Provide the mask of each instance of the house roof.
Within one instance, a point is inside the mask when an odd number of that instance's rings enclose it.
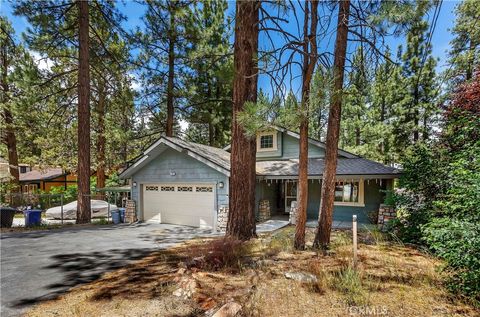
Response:
[[[389,177],[393,177],[397,176],[401,173],[398,169],[384,165],[380,163],[363,158],[358,157],[356,158],[338,158],[336,174],[340,176],[360,176],[365,175]],[[256,164],[256,171],[258,176],[271,177],[285,177],[298,176],[299,159],[290,159],[288,160],[281,160],[259,161]],[[321,176],[323,173],[325,160],[322,158],[309,158],[308,167],[308,176]]]
[[[197,143],[185,141],[178,138],[172,137],[166,137],[164,138],[183,147],[184,149],[188,149],[200,155],[206,159],[210,161],[227,170],[230,170],[230,153],[222,149]]]
[[[34,170],[24,173],[20,173],[19,178],[20,182],[28,181],[45,180],[52,179],[61,176],[66,175],[62,168],[47,168],[49,169],[41,170]]]
[[[154,151],[163,145],[173,148],[190,156],[223,173],[230,177],[230,153],[222,149],[196,143],[186,141],[173,137],[161,137],[158,141],[151,145],[136,162],[120,174],[121,179],[130,177],[150,159],[156,157],[159,153],[155,155]],[[398,169],[384,165],[380,163],[356,156],[349,158],[339,158],[337,166],[337,175],[348,176],[365,176],[393,178],[397,177],[401,173]],[[287,160],[277,160],[257,161],[256,166],[256,170],[257,176],[269,178],[293,177],[298,176],[298,159],[291,159]],[[320,158],[309,158],[308,173],[311,176],[322,176],[324,167],[324,159]]]
[[[170,137],[162,136],[159,140],[146,149],[142,155],[137,159],[135,163],[130,166],[120,174],[120,178],[126,178],[130,177],[148,161],[159,154],[155,155],[155,151],[163,145],[184,153],[202,162],[216,170],[230,177],[230,153],[222,149],[196,143],[190,142],[174,137]]]

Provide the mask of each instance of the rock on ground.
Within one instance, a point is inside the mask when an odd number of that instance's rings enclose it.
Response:
[[[212,317],[231,317],[236,316],[237,313],[241,310],[242,306],[239,304],[235,302],[229,302],[222,306]]]
[[[284,274],[286,278],[295,280],[300,282],[309,283],[314,283],[318,282],[318,281],[317,277],[312,274],[303,272],[287,272]]]

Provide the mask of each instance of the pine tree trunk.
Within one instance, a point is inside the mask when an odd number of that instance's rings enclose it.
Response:
[[[77,1],[79,16],[79,59],[78,82],[78,167],[77,171],[78,183],[78,192],[77,223],[88,223],[91,219],[90,196],[90,123],[90,85],[89,62],[89,5],[88,1],[82,1]]]
[[[414,90],[413,110],[413,114],[414,118],[413,117],[414,125],[413,138],[413,142],[416,143],[419,139],[419,109],[418,111],[419,104],[419,100],[418,102],[419,96],[419,90],[418,83],[417,83]]]
[[[128,103],[125,103],[122,108],[123,108],[121,121],[122,123],[121,127],[123,128],[123,131],[127,131],[131,130],[131,126],[129,118],[129,113],[130,111]],[[120,155],[122,159],[122,165],[126,168],[127,163],[128,159],[128,137],[122,139],[120,145],[121,143],[121,151]]]
[[[244,108],[245,102],[257,102],[257,66],[259,9],[261,2],[251,1],[236,1],[236,7],[234,57],[233,103],[231,157],[231,167],[229,207],[229,214],[226,235],[243,240],[248,240],[256,235],[255,212],[255,197],[256,175],[255,167],[256,159],[256,140],[247,136],[243,128],[237,121],[237,116]]]
[[[477,46],[472,38],[470,38],[469,53],[469,61],[466,66],[466,78],[465,76],[466,81],[470,81],[472,79],[473,75],[473,69],[475,64],[474,61],[475,51],[475,47]]]
[[[19,168],[18,163],[17,144],[15,132],[14,127],[13,116],[9,109],[5,105],[4,111],[5,129],[6,139],[6,143],[8,154],[9,172],[12,177],[11,182],[12,187],[9,189],[13,192],[18,192],[20,188],[19,187]]]
[[[333,89],[330,109],[328,123],[326,144],[325,165],[323,176],[321,194],[321,201],[318,225],[315,236],[314,247],[326,250],[330,242],[330,238],[333,219],[333,209],[334,199],[335,181],[337,162],[339,136],[341,116],[342,99],[345,63],[348,37],[348,20],[350,8],[350,1],[346,0],[339,3],[339,9],[334,57],[334,76]]]
[[[12,187],[10,190],[13,192],[19,191],[19,172],[18,161],[17,144],[13,119],[13,116],[10,109],[7,104],[8,100],[9,87],[8,82],[7,76],[8,68],[8,49],[6,44],[2,48],[2,73],[1,84],[3,92],[3,113],[5,125],[5,140],[3,140],[6,145],[8,153],[9,172],[12,177],[11,183]]]
[[[357,126],[355,130],[355,144],[356,146],[360,146],[361,142],[361,132],[360,127]],[[360,120],[361,120],[360,116],[358,116],[357,119]]]
[[[307,214],[308,198],[308,134],[310,91],[311,81],[317,60],[316,30],[318,18],[317,15],[318,1],[310,1],[305,4],[304,43],[303,49],[304,53],[304,60],[302,72],[302,100],[300,104],[301,121],[300,126],[299,155],[299,175],[298,184],[296,229],[295,234],[294,247],[299,250],[305,249],[305,231]],[[309,33],[308,22],[310,17],[309,4],[311,5],[311,18],[310,35]]]
[[[215,140],[214,142],[215,136],[215,131],[213,123],[211,121],[213,120],[210,118],[208,123],[208,127],[209,143],[210,146],[214,146]]]
[[[380,149],[379,149],[382,156],[383,163],[387,164],[388,162],[386,155],[385,135],[382,135],[382,139],[380,145]],[[383,95],[382,98],[380,116],[380,121],[383,126],[385,119],[385,111],[386,107],[385,98]]]
[[[427,141],[429,137],[428,130],[428,117],[427,113],[424,113],[423,116],[423,120],[422,135],[422,139],[425,143]]]
[[[105,86],[101,81],[98,93],[97,116],[98,116],[97,129],[98,129],[97,142],[97,160],[96,183],[96,188],[104,188],[106,179],[105,172],[106,163],[105,162],[105,145],[106,141],[105,136],[105,102],[106,97]],[[105,196],[103,193],[99,199],[104,200]]]
[[[167,94],[167,110],[166,135],[170,137],[173,136],[174,116],[174,84],[175,50],[174,52],[176,39],[175,36],[175,9],[171,7],[170,14],[170,23],[168,53],[168,71]]]

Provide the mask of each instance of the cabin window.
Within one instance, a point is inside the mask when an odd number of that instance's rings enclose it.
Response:
[[[25,193],[32,194],[36,192],[38,188],[37,184],[31,184],[27,185],[23,185],[23,193]]]
[[[257,137],[257,151],[275,151],[277,148],[276,132],[263,132],[265,133],[260,133]]]
[[[334,199],[335,205],[358,206],[364,206],[364,197],[363,180],[356,180],[354,181],[340,181],[336,182],[335,187],[335,194]]]
[[[22,173],[22,174],[27,172],[27,166],[20,166],[20,173]]]

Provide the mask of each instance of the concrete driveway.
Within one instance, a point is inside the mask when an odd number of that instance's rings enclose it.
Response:
[[[57,297],[72,287],[95,280],[104,273],[124,266],[130,262],[139,259],[160,248],[166,248],[195,237],[210,235],[211,231],[188,227],[163,224],[148,224],[143,223],[131,225],[72,227],[57,230],[1,234],[0,246],[1,254],[0,282],[1,286],[1,317],[22,315],[28,307],[40,301]]]

